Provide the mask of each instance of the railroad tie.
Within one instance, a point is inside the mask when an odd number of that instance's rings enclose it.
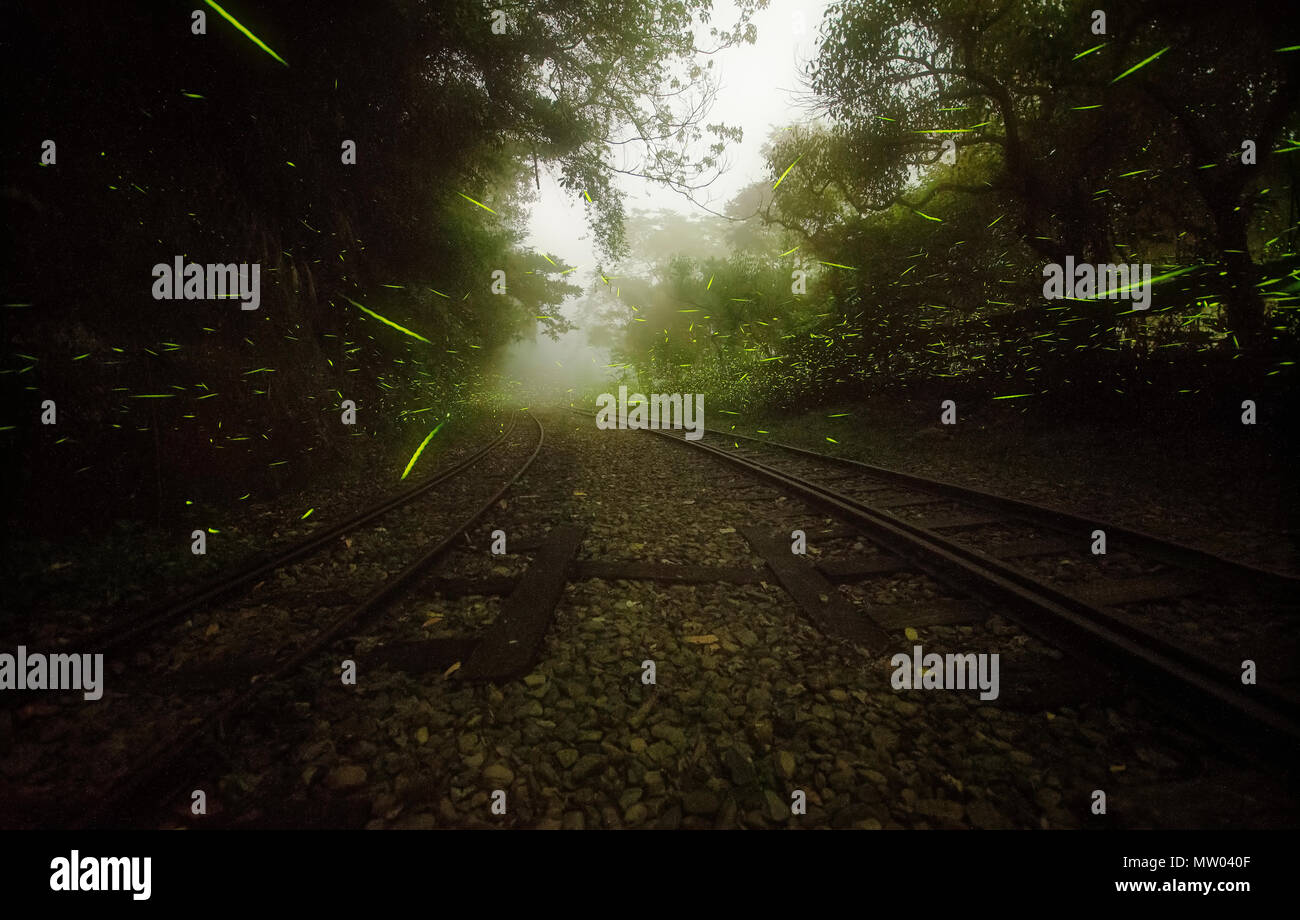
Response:
[[[463,667],[454,676],[461,681],[504,681],[527,674],[535,662],[567,581],[568,570],[576,556],[584,531],[577,526],[563,525],[553,529],[525,572],[520,576],[513,591],[503,602],[501,613],[486,631]]]
[[[722,567],[668,564],[642,561],[582,561],[574,564],[570,577],[575,581],[588,579],[646,581],[675,584],[713,584],[718,583],[743,584],[758,584],[766,577],[765,569],[749,567]]]
[[[1062,586],[1062,590],[1094,606],[1120,606],[1177,597],[1195,593],[1206,588],[1206,580],[1192,573],[1180,572],[1168,572],[1138,577],[1122,578],[1103,578]]]
[[[911,563],[893,554],[883,553],[876,556],[856,559],[826,559],[817,563],[817,569],[829,580],[836,583],[851,582],[875,575],[914,570]]]
[[[740,532],[771,569],[780,583],[814,625],[825,634],[861,643],[883,646],[887,641],[886,634],[865,616],[848,604],[826,578],[805,558],[792,554],[787,541],[773,537],[757,526],[747,525],[739,528]]]

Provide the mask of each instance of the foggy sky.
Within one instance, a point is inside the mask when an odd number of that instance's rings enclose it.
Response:
[[[712,56],[720,87],[714,105],[704,121],[742,127],[745,136],[740,144],[729,144],[724,158],[730,167],[709,187],[695,193],[697,199],[715,210],[724,211],[726,203],[745,187],[766,175],[760,151],[772,130],[805,119],[808,113],[797,105],[797,97],[802,95],[798,72],[815,53],[817,32],[827,0],[772,0],[768,8],[753,17],[758,32],[756,44],[731,48]],[[572,280],[585,287],[594,280],[597,260],[585,217],[585,203],[580,194],[564,191],[544,168],[538,200],[532,206],[525,244],[541,252],[553,252],[579,268]],[[569,386],[583,383],[578,377],[613,374],[602,367],[610,361],[606,351],[589,347],[585,328],[564,336],[558,344],[539,334],[536,343],[520,343],[510,349],[502,371],[507,374],[556,385],[569,370],[574,374]],[[647,180],[621,175],[616,176],[631,223],[633,209],[667,209],[686,215],[708,215],[681,195]],[[716,3],[711,24],[721,29],[734,21],[734,6],[727,0]],[[574,320],[573,300],[568,300],[559,312]],[[697,47],[708,47],[707,27],[697,42]]]

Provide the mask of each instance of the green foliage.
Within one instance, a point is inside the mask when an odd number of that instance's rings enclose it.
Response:
[[[1285,15],[1266,4],[1135,2],[1110,11],[1106,36],[1090,33],[1092,3],[857,0],[835,5],[826,20],[820,53],[809,69],[810,85],[835,122],[809,142],[803,200],[779,198],[783,221],[814,235],[828,230],[815,224],[821,203],[864,215],[900,205],[920,209],[945,190],[996,197],[1018,235],[1041,256],[1059,263],[1068,253],[1083,261],[1107,262],[1120,252],[1166,254],[1189,234],[1201,257],[1214,259],[1225,269],[1218,286],[1234,329],[1257,345],[1265,317],[1247,241],[1251,215],[1270,158],[1297,129],[1295,102],[1300,76],[1296,55],[1276,54],[1279,36],[1291,35]],[[795,137],[777,144],[769,163],[776,173],[801,147]],[[1260,164],[1251,168],[1239,162],[1243,137],[1256,141]],[[957,166],[941,163],[945,139],[955,143]]]
[[[624,279],[623,292],[638,290],[636,306],[606,309],[607,334],[642,389],[711,391],[722,405],[787,405],[873,390],[937,384],[978,393],[1123,393],[1163,375],[1188,392],[1247,363],[1265,376],[1292,374],[1296,337],[1295,157],[1297,56],[1274,52],[1291,35],[1282,16],[1262,5],[1132,3],[1110,12],[1107,37],[1090,33],[1092,4],[915,0],[848,0],[830,7],[807,79],[823,118],[777,130],[764,148],[770,180],[746,190],[746,204],[786,238],[723,258],[662,258],[642,288]],[[1068,256],[1090,263],[1151,263],[1159,280],[1148,312],[1135,313],[1129,300],[1049,301],[1043,297],[1043,267]],[[812,265],[804,295],[790,295],[793,269]],[[1241,139],[1255,139],[1258,163],[1241,163]],[[735,240],[760,223],[751,220],[729,234]]]
[[[22,6],[6,22],[15,41],[3,64],[18,133],[4,153],[9,300],[34,306],[6,313],[3,394],[16,419],[37,418],[38,397],[53,397],[87,426],[48,455],[37,427],[17,426],[3,434],[6,460],[28,478],[9,485],[19,495],[36,496],[43,481],[67,483],[68,500],[168,507],[199,478],[215,489],[274,489],[357,437],[423,437],[411,413],[456,404],[490,387],[493,353],[540,330],[555,338],[570,328],[556,308],[577,290],[562,264],[522,246],[522,228],[541,170],[549,170],[586,206],[597,247],[609,257],[625,249],[622,205],[613,183],[620,171],[644,174],[688,191],[707,183],[735,129],[703,122],[715,85],[694,44],[710,0],[628,5],[610,0],[557,0],[502,4],[508,27],[494,33],[492,8],[474,0],[379,0],[334,11],[317,3],[287,2],[263,9],[231,8],[248,33],[211,14],[206,36],[189,35],[186,17],[159,16],[149,3],[117,5],[109,19],[92,3]],[[150,266],[179,254],[194,262],[249,262],[262,266],[262,309],[245,315],[230,303],[162,303],[149,298]],[[754,39],[748,18],[766,0],[743,0],[733,29],[712,29],[717,47]],[[59,142],[59,166],[39,169],[33,155],[47,135]],[[365,423],[355,431],[337,423],[342,399],[355,401]],[[356,165],[340,161],[345,139],[356,142]],[[492,293],[493,272],[505,271],[505,294]],[[614,164],[608,146],[617,142],[631,155]],[[119,495],[96,486],[106,480],[128,484]]]

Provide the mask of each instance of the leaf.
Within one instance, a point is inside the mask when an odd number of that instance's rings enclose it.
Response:
[[[905,630],[905,635],[908,640],[915,641],[919,638],[919,635],[915,629],[911,627],[907,627]]]
[[[421,726],[415,733],[416,742],[422,745],[428,741],[429,735],[427,727]]]
[[[457,661],[450,666],[444,673],[444,678],[448,678],[461,667],[461,662]]]
[[[431,614],[422,625],[426,628],[435,625],[444,619],[443,614]]]
[[[205,638],[211,637],[217,633],[220,628],[218,623],[214,622],[209,625],[204,634]]]
[[[710,634],[705,635],[690,636],[684,637],[684,641],[695,644],[712,644],[718,642],[717,636]]]

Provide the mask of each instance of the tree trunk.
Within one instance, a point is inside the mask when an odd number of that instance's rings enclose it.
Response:
[[[1229,328],[1236,336],[1239,347],[1245,352],[1257,352],[1264,346],[1265,305],[1256,288],[1257,271],[1249,251],[1246,210],[1219,206],[1214,212],[1221,268],[1226,273],[1222,278],[1224,283],[1223,296],[1224,311]]]

